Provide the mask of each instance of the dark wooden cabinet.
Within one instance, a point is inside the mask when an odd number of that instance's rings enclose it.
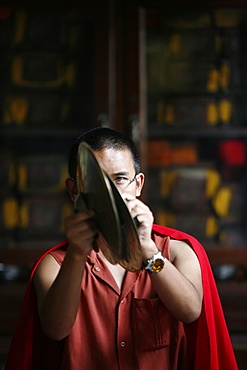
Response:
[[[34,260],[46,249],[64,238],[62,222],[66,214],[73,211],[73,206],[65,190],[64,180],[67,176],[67,157],[71,143],[78,135],[100,123],[109,123],[109,17],[108,1],[25,1],[1,2],[0,9],[0,169],[0,291],[1,298],[0,321],[0,368],[3,366],[22,300],[29,271]]]
[[[247,333],[246,320],[246,274],[247,258],[246,209],[247,131],[246,100],[246,55],[245,51],[247,10],[240,1],[238,4],[205,1],[198,4],[192,1],[167,3],[146,1],[140,11],[140,53],[139,57],[140,69],[140,132],[144,133],[144,142],[141,146],[147,179],[145,199],[153,211],[156,222],[183,230],[195,236],[202,242],[209,256],[217,282],[220,296],[240,369],[246,369],[246,338]]]
[[[140,151],[143,171],[147,174],[143,198],[153,210],[156,222],[184,230],[198,237],[206,249],[214,271],[227,322],[240,369],[246,368],[246,283],[247,249],[246,218],[246,156],[247,150],[246,81],[246,1],[179,1],[167,2],[155,0],[134,2],[126,1],[117,7],[121,10],[121,30],[125,30],[125,38],[117,38],[117,54],[122,56],[122,62],[116,64],[121,76],[125,76],[115,107],[116,115],[120,114],[125,132],[129,133],[135,141]],[[130,109],[130,98],[136,95],[134,109]],[[131,75],[132,69],[138,70],[138,77]],[[134,84],[138,81],[139,87],[137,93]],[[127,51],[121,55],[121,50]]]
[[[69,211],[69,200],[65,191],[64,181],[67,175],[67,158],[71,142],[81,133],[105,120],[108,124],[109,97],[108,99],[109,81],[108,65],[109,57],[109,18],[108,2],[52,2],[48,4],[24,1],[8,3],[0,7],[0,94],[1,98],[0,119],[1,166],[0,185],[1,192],[0,203],[0,227],[1,233],[0,248],[17,248],[26,244],[35,247],[41,235],[51,241],[59,240],[63,233],[61,227],[64,215]],[[50,209],[53,215],[49,222],[45,215],[46,209]]]

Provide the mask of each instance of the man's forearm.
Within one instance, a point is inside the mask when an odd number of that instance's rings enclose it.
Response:
[[[201,310],[201,301],[200,295],[193,284],[182,274],[178,270],[172,263],[167,260],[166,259],[165,266],[162,271],[157,274],[150,275],[153,285],[157,293],[164,304],[171,313],[179,320],[186,323],[192,322],[198,318],[200,314]]]

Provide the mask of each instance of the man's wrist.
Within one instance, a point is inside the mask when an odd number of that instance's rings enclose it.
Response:
[[[164,268],[166,259],[160,250],[157,250],[159,251],[155,254],[149,259],[143,262],[142,269],[144,269],[151,274],[156,273],[158,273]]]
[[[153,240],[151,240],[151,242],[147,245],[146,243],[145,247],[142,247],[142,260],[144,263],[151,258],[152,258],[152,256],[156,254],[159,250]]]
[[[80,251],[79,248],[75,248],[70,244],[68,245],[67,254],[71,260],[78,261],[86,261],[87,257],[90,252]]]

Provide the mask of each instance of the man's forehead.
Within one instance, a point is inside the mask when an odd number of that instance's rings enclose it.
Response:
[[[127,149],[122,150],[113,148],[108,148],[110,149],[105,149],[100,151],[94,152],[96,158],[101,165],[112,166],[113,168],[122,167],[126,168],[133,167],[134,165],[132,157],[131,152]]]

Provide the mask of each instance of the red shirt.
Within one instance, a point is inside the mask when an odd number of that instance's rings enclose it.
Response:
[[[196,239],[185,233],[169,228],[153,225],[153,237],[159,248],[168,256],[168,251],[165,247],[166,236],[187,242],[194,250],[201,265],[204,296],[202,311],[199,319],[191,324],[183,324],[177,321],[169,314],[153,289],[150,278],[145,271],[133,272],[127,272],[120,292],[115,281],[103,262],[93,251],[86,265],[86,272],[83,277],[81,303],[80,308],[73,328],[69,336],[65,340],[57,342],[46,337],[42,330],[38,315],[36,297],[32,279],[37,267],[43,256],[39,260],[35,265],[30,278],[16,330],[11,345],[6,365],[4,370],[56,370],[60,369],[73,370],[94,370],[98,369],[111,370],[120,369],[133,370],[173,370],[177,369],[190,370],[238,370],[213,276],[205,251]],[[46,253],[52,253],[61,262],[63,253],[59,249],[66,249],[66,241],[54,247]]]
[[[81,302],[75,323],[69,336],[65,339],[62,359],[62,363],[59,369],[64,370],[98,369],[111,370],[123,369],[127,370],[147,370],[153,367],[159,369],[161,362],[164,369],[174,370],[183,368],[183,356],[185,352],[185,338],[183,326],[169,313],[153,289],[150,277],[146,271],[126,272],[121,291],[108,268],[99,255],[92,251],[88,257],[82,282]],[[167,238],[155,236],[156,245],[168,257]],[[61,265],[66,251],[58,250],[51,253]]]

